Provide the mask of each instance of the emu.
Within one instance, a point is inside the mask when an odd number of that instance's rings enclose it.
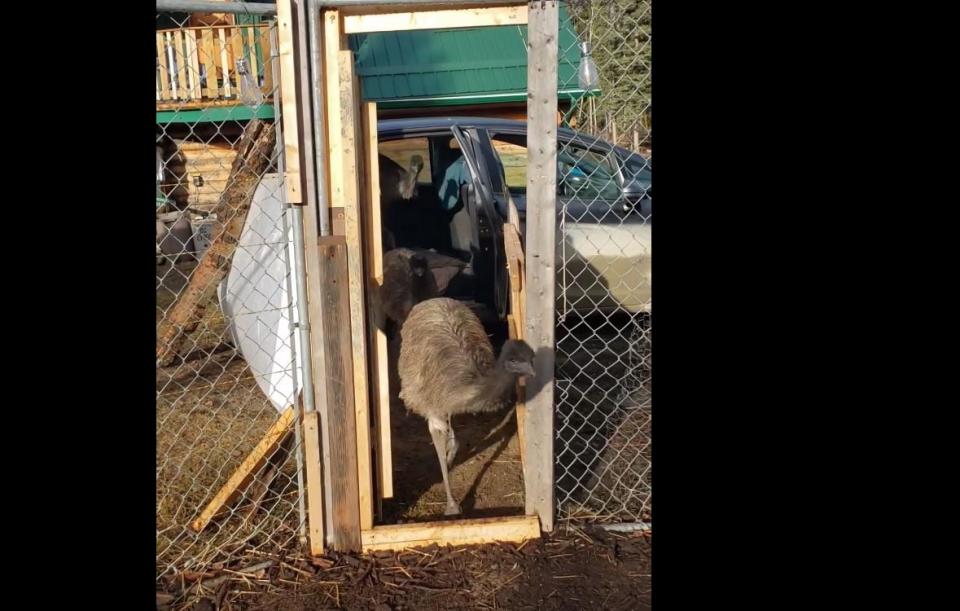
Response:
[[[428,261],[423,255],[406,248],[398,248],[386,252],[383,257],[383,283],[379,291],[380,304],[385,315],[399,325],[403,324],[414,305],[422,301],[439,296],[440,292],[434,276],[430,271]]]
[[[413,306],[401,329],[401,346],[398,369],[401,385],[400,397],[409,409],[427,420],[428,427],[440,464],[447,500],[444,515],[461,514],[461,507],[452,495],[448,473],[458,448],[452,425],[452,416],[459,414],[499,411],[512,403],[514,389],[519,376],[532,376],[534,352],[523,340],[508,340],[496,359],[488,337],[479,319],[467,306],[453,299],[441,297],[421,302]]]
[[[409,169],[405,169],[389,158],[382,154],[378,156],[381,206],[382,218],[386,219],[392,206],[396,203],[402,201],[410,201],[418,196],[417,179],[424,166],[424,159],[419,155],[412,155]],[[383,228],[385,249],[391,249],[395,247],[396,241],[391,231],[385,225]]]

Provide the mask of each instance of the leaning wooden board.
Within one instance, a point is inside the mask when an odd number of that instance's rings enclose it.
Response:
[[[508,317],[508,331],[511,339],[522,339],[525,319],[525,296],[523,283],[524,277],[524,255],[516,227],[511,223],[506,223],[504,227],[504,242],[507,264],[510,289],[510,313]],[[516,410],[518,434],[520,449],[521,463],[525,466],[525,420],[526,414],[524,381],[519,379],[517,389],[517,403]]]

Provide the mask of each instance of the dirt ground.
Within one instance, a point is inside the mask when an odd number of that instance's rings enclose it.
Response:
[[[385,611],[432,609],[596,609],[641,610],[650,608],[651,584],[651,561],[648,535],[641,533],[615,533],[593,529],[575,530],[520,544],[497,544],[457,547],[431,547],[401,552],[359,556],[331,554],[312,563],[303,558],[259,556],[248,560],[253,568],[237,567],[208,581],[207,595],[199,599],[195,588],[192,602],[179,604],[171,592],[158,593],[158,609],[262,611],[308,611],[326,609],[366,609]]]
[[[216,306],[207,309],[205,319],[193,337],[195,354],[158,373],[158,563],[177,565],[186,557],[198,558],[189,569],[165,574],[158,580],[158,608],[172,611],[362,609],[648,609],[650,605],[650,550],[647,535],[576,529],[561,521],[561,532],[519,545],[507,544],[423,549],[371,555],[331,555],[310,561],[296,549],[296,482],[292,460],[255,520],[239,520],[244,503],[237,505],[236,514],[200,535],[185,535],[182,528],[277,416],[240,356],[225,343],[224,322]],[[463,518],[518,515],[524,510],[523,483],[515,418],[511,412],[456,417],[453,423],[460,446],[451,474],[452,491],[463,507]],[[423,418],[408,412],[396,397],[398,385],[391,371],[391,421],[395,497],[384,501],[378,523],[416,522],[442,519],[445,497],[438,461]],[[575,490],[596,485],[621,491],[623,464],[615,460],[601,460],[577,475]],[[623,448],[637,445],[639,432],[648,435],[649,418],[639,412],[606,434],[621,456]],[[578,436],[561,439],[560,449],[573,448],[583,434],[601,432],[610,417],[595,409],[574,423]],[[593,355],[577,372],[592,367],[606,370],[597,374],[622,373]],[[158,289],[158,318],[172,300],[172,293]],[[601,352],[621,355],[627,347],[610,341]],[[493,330],[492,343],[498,347],[502,332]],[[629,507],[647,518],[646,508]],[[167,282],[175,292],[183,282]],[[571,351],[572,360],[582,357]]]

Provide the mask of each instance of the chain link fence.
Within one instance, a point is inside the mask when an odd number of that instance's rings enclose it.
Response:
[[[560,89],[581,90],[580,97],[564,111],[563,122],[585,136],[561,142],[558,151],[559,204],[562,210],[558,240],[558,299],[559,321],[556,336],[556,498],[559,518],[603,522],[650,522],[651,505],[651,378],[650,310],[651,306],[651,187],[650,72],[651,0],[571,0],[564,5],[577,36],[566,37],[580,47],[581,62],[576,73]]]
[[[290,210],[285,205],[277,86],[276,27],[268,18],[250,15],[157,12],[157,141],[157,516],[157,575],[159,580],[287,548],[304,535],[303,491],[298,429],[290,415],[301,379],[296,360],[301,348],[291,323],[297,320]],[[558,310],[556,384],[556,499],[560,519],[606,522],[649,522],[651,506],[650,422],[651,364],[650,323],[651,289],[650,0],[571,0],[562,4],[577,35],[560,39],[587,44],[579,69],[561,88],[582,90],[581,98],[564,110],[563,122],[586,136],[562,141],[559,152]]]
[[[157,137],[157,255],[156,280],[157,364],[156,395],[157,581],[229,566],[294,545],[303,534],[303,497],[295,400],[301,373],[296,366],[300,345],[290,323],[296,320],[290,209],[285,206],[277,87],[276,28],[272,18],[238,14],[158,13],[156,25]]]

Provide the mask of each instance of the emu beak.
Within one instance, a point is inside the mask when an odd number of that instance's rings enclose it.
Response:
[[[528,377],[535,377],[535,372],[533,367],[531,363],[524,362],[522,365],[522,369],[521,374]]]

